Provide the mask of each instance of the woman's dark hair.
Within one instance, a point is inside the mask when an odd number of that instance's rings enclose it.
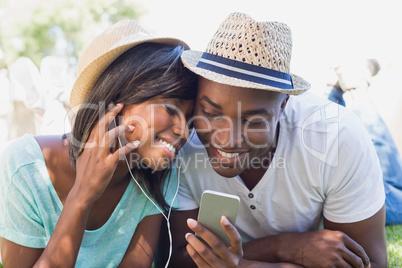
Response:
[[[183,46],[175,46],[153,43],[143,43],[132,48],[124,53],[109,66],[96,83],[86,98],[75,118],[69,138],[69,150],[71,165],[75,170],[77,157],[81,154],[93,128],[105,113],[105,107],[112,103],[139,104],[161,94],[167,97],[183,99],[194,99],[196,95],[197,83],[197,76],[182,65],[180,57],[184,50]],[[155,171],[142,165],[137,165],[132,171],[139,183],[145,185],[148,192],[165,211],[168,207],[164,198],[163,187],[171,169],[160,171]]]

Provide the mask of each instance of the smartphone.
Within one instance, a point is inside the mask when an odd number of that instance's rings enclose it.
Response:
[[[204,226],[212,232],[224,242],[226,246],[230,246],[230,240],[226,232],[220,224],[221,216],[226,216],[230,222],[234,225],[236,220],[237,215],[240,201],[239,197],[234,195],[229,194],[210,190],[203,191],[201,198],[201,202],[198,215],[198,221]]]

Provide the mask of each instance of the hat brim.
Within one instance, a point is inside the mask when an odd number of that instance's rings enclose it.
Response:
[[[233,86],[265,90],[279,92],[288,94],[293,95],[299,95],[307,91],[311,87],[310,83],[305,80],[299,76],[294,74],[290,73],[291,77],[292,77],[293,89],[283,89],[275,87],[257,83],[228,76],[198,67],[196,67],[203,53],[200,51],[188,50],[183,52],[181,58],[184,65],[193,72],[209,80],[219,83]]]
[[[189,46],[183,41],[179,39],[166,37],[162,38],[157,38],[150,36],[132,35],[120,42],[89,64],[79,75],[76,79],[71,92],[70,99],[70,107],[75,111],[77,111],[79,107],[83,102],[90,91],[103,73],[110,65],[114,61],[126,51],[138,45],[146,42],[173,45],[180,45],[189,50]]]

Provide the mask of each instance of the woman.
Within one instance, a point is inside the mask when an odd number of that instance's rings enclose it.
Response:
[[[196,77],[183,67],[179,56],[188,46],[180,40],[169,38],[152,38],[134,20],[122,20],[96,38],[84,52],[78,64],[78,76],[71,93],[70,106],[77,112],[71,133],[63,136],[43,136],[35,137],[27,135],[11,143],[2,154],[0,185],[0,220],[1,254],[4,267],[59,267],[151,267],[158,237],[162,216],[152,202],[139,189],[140,184],[159,206],[166,211],[176,189],[177,181],[165,180],[170,170],[169,166],[186,140],[189,131],[185,117],[191,117],[196,91]]]

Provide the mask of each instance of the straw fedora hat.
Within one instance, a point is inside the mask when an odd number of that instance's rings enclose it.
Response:
[[[184,42],[175,38],[164,37],[164,38],[151,36],[137,21],[129,19],[125,19],[118,22],[102,33],[96,38],[92,42],[84,51],[79,60],[77,67],[77,78],[73,86],[70,98],[70,107],[77,111],[79,105],[83,103],[87,95],[91,90],[99,78],[112,62],[125,52],[135,46],[146,42],[161,43],[171,45],[180,45],[189,50],[189,46]]]
[[[188,50],[183,53],[181,58],[185,66],[195,73],[201,76],[218,83],[247,88],[253,88],[272,91],[281,92],[293,95],[298,95],[305,92],[310,88],[310,84],[302,78],[294,74],[290,74],[290,64],[292,45],[291,29],[285,24],[278,22],[257,22],[248,15],[241,13],[232,13],[223,21],[204,52]]]

